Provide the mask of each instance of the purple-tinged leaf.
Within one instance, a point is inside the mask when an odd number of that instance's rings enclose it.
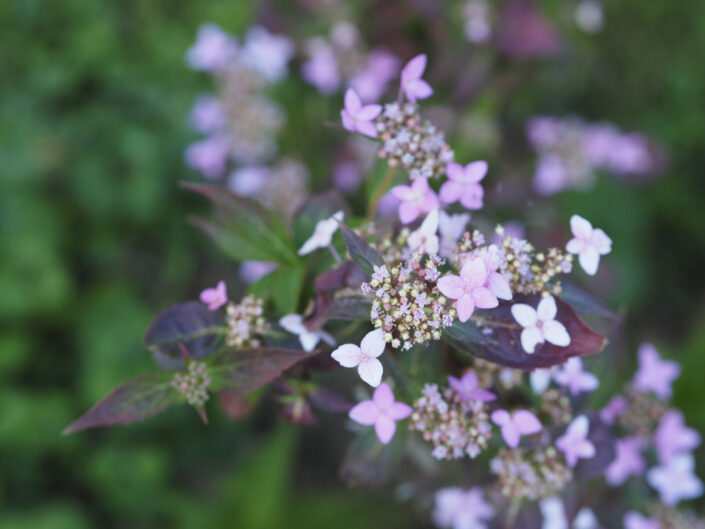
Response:
[[[154,353],[157,361],[162,368],[173,369],[182,368],[184,364],[179,343],[184,346],[194,358],[199,359],[205,357],[221,345],[224,332],[224,323],[222,314],[216,311],[209,311],[203,303],[196,301],[190,301],[172,306],[159,314],[153,319],[144,336],[143,341],[144,345]]]
[[[601,420],[598,412],[590,412],[586,414],[589,420],[589,426],[588,439],[595,446],[596,452],[595,457],[588,459],[580,459],[573,473],[577,479],[586,480],[603,475],[606,469],[613,461],[616,455],[615,437],[610,427]]]
[[[314,286],[316,294],[314,313],[304,322],[309,329],[317,329],[324,325],[326,321],[333,319],[350,320],[364,320],[369,319],[371,304],[361,293],[360,286],[362,282],[369,280],[369,276],[364,273],[353,261],[347,261],[339,266],[326,272],[315,279]]]
[[[95,405],[87,412],[62,431],[64,435],[80,430],[102,426],[111,426],[123,424],[129,424],[147,419],[175,404],[185,402],[185,398],[171,386],[174,373],[166,372],[156,372],[139,376],[123,384],[109,394]]]
[[[575,309],[580,315],[587,316],[596,316],[606,318],[612,320],[618,320],[619,318],[603,301],[573,285],[572,283],[561,281],[561,293],[560,298]]]
[[[406,431],[401,425],[397,425],[396,433],[389,444],[385,445],[379,442],[372,427],[368,427],[363,431],[351,442],[345,455],[339,471],[340,478],[350,486],[364,488],[371,488],[382,484],[389,478],[392,471],[403,460]]]
[[[267,384],[277,378],[288,369],[305,359],[315,356],[316,354],[298,350],[262,347],[264,348],[240,349],[223,349],[212,355],[207,360],[209,373],[212,380],[210,389],[214,391],[228,390],[234,395],[246,393]]]
[[[369,274],[374,273],[374,266],[379,266],[384,265],[384,261],[380,255],[362,238],[349,228],[341,223],[340,227],[349,253],[351,257],[359,266],[362,270]]]
[[[502,303],[498,308],[476,312],[468,322],[464,323],[457,321],[450,327],[444,330],[443,336],[446,341],[460,351],[506,367],[529,370],[563,364],[570,358],[600,353],[608,343],[606,338],[590,329],[570,305],[556,298],[558,311],[556,319],[565,326],[571,339],[570,346],[560,347],[547,343],[539,344],[533,354],[527,354],[521,346],[520,335],[523,328],[514,319],[511,313],[511,303],[524,303],[536,307],[541,297],[537,295],[518,296],[510,303]]]

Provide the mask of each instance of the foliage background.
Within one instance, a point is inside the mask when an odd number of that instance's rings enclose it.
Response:
[[[209,87],[205,79],[186,70],[183,57],[201,23],[212,20],[238,35],[268,6],[245,1],[125,0],[6,0],[0,3],[0,161],[0,529],[172,528],[424,527],[427,514],[395,503],[392,487],[370,494],[348,490],[336,480],[336,469],[348,437],[339,418],[326,419],[319,429],[305,432],[279,423],[266,409],[245,421],[233,424],[216,411],[208,429],[184,406],[139,426],[60,437],[62,428],[115,385],[152,366],[139,340],[153,313],[175,302],[190,298],[219,277],[235,279],[236,269],[184,220],[206,207],[176,187],[179,180],[198,178],[183,165],[182,152],[192,137],[185,119],[195,94]],[[608,119],[623,128],[642,130],[663,144],[670,153],[670,166],[658,181],[632,186],[602,175],[593,191],[563,193],[554,205],[565,220],[576,209],[614,238],[609,303],[625,310],[624,338],[604,364],[615,365],[623,380],[631,371],[637,342],[649,338],[684,366],[675,397],[690,424],[705,432],[702,386],[705,369],[705,220],[703,167],[705,163],[705,3],[695,0],[612,0],[605,2],[606,28],[595,37],[579,37],[582,61],[550,61],[536,67],[526,88],[518,90],[503,123],[519,127],[531,113],[574,113],[590,119]],[[282,139],[301,151],[306,162],[320,168],[315,145],[301,145],[302,134]],[[404,21],[423,50],[423,18]],[[315,105],[318,96],[293,80],[291,90],[306,94],[302,109]],[[614,374],[602,377],[604,386],[618,386]]]

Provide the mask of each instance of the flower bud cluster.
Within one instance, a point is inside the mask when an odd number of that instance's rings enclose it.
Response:
[[[264,334],[269,329],[269,325],[263,316],[263,301],[251,295],[242,299],[240,304],[229,303],[226,310],[226,321],[228,330],[226,338],[226,343],[228,346],[240,348],[261,346],[261,340],[257,337]]]
[[[630,389],[625,394],[626,402],[624,411],[616,417],[616,424],[637,435],[648,436],[656,429],[662,416],[668,409],[668,405],[651,393]]]
[[[465,401],[450,387],[440,390],[436,384],[426,384],[423,390],[423,396],[413,403],[414,411],[410,419],[410,429],[422,432],[423,438],[434,445],[432,455],[437,459],[459,459],[467,456],[473,459],[485,449],[491,436],[491,426],[484,401]]]
[[[188,403],[196,407],[202,407],[209,398],[207,390],[211,383],[211,379],[207,371],[207,367],[204,362],[190,361],[185,373],[175,373],[171,386],[186,397]]]
[[[530,242],[511,236],[505,236],[502,226],[498,226],[496,233],[502,237],[501,245],[486,245],[484,236],[477,230],[465,233],[461,239],[455,251],[455,260],[459,262],[467,255],[476,255],[486,252],[492,253],[499,263],[498,272],[508,279],[512,293],[529,294],[547,292],[553,295],[560,295],[560,285],[548,285],[557,275],[570,273],[572,269],[572,255],[555,248],[551,248],[546,252],[537,252]]]
[[[382,328],[385,333],[385,340],[394,348],[410,349],[414,345],[440,339],[442,328],[450,326],[455,318],[455,309],[446,306],[448,301],[439,293],[436,282],[440,275],[438,268],[444,261],[436,256],[426,257],[417,252],[390,269],[385,265],[376,268],[369,283],[362,283],[361,288],[364,295],[374,295],[371,312],[371,320],[375,328]]]
[[[401,166],[409,172],[411,180],[418,178],[438,178],[445,173],[446,165],[454,160],[454,154],[446,142],[443,133],[428,121],[421,118],[417,105],[408,102],[401,106],[397,103],[387,103],[375,123],[382,146],[378,153],[379,157],[385,159],[391,167]]]
[[[496,384],[506,390],[510,390],[519,386],[523,383],[523,371],[517,369],[507,368],[495,363],[477,358],[473,358],[473,369],[477,376],[481,387],[489,387]]]
[[[560,391],[555,388],[548,388],[541,396],[541,410],[552,419],[553,424],[558,425],[570,423],[573,418],[573,412],[569,397],[565,393]]]
[[[536,500],[557,494],[572,480],[572,471],[566,464],[561,454],[552,446],[536,448],[520,448],[512,450],[503,447],[490,464],[491,471],[498,476],[498,483],[502,494],[507,498]]]

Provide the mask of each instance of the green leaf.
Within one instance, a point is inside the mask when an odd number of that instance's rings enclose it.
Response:
[[[363,239],[342,223],[340,227],[349,253],[351,257],[363,270],[369,274],[374,273],[374,266],[380,266],[384,265],[384,261],[380,255]]]
[[[283,266],[266,275],[250,286],[250,292],[266,301],[271,299],[274,303],[278,310],[284,313],[291,313],[296,312],[304,281],[305,275],[305,269],[300,265],[294,266]]]
[[[618,320],[619,318],[603,301],[577,287],[572,283],[561,281],[561,299],[570,305],[580,314],[586,316],[597,316],[607,318],[611,320]]]
[[[185,398],[171,386],[174,373],[161,371],[142,375],[135,378],[118,387],[95,405],[87,412],[63,430],[64,435],[80,430],[102,426],[112,426],[122,424],[129,424],[147,419],[175,404],[185,402]]]

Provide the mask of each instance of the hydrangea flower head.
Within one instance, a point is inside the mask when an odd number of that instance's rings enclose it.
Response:
[[[624,483],[631,475],[642,475],[646,468],[646,464],[642,456],[641,452],[643,445],[643,440],[635,436],[630,436],[616,441],[616,454],[615,458],[605,471],[606,482],[612,486],[618,486]]]
[[[381,105],[375,104],[363,105],[359,97],[353,88],[349,88],[346,92],[344,99],[344,108],[341,112],[341,116],[344,128],[352,132],[356,132],[371,137],[377,137],[377,131],[373,120],[381,113],[382,109]]]
[[[350,410],[349,417],[354,421],[360,424],[368,426],[374,425],[376,434],[380,442],[385,445],[389,443],[395,434],[396,428],[396,421],[403,420],[410,416],[413,410],[410,406],[404,403],[395,401],[393,392],[387,383],[382,383],[375,389],[372,399],[360,402]]]
[[[555,319],[557,314],[557,306],[553,297],[549,295],[540,301],[536,309],[526,304],[517,303],[511,306],[511,312],[514,318],[523,328],[520,337],[522,347],[526,353],[533,354],[537,345],[547,341],[552,344],[564,347],[570,344],[570,337],[564,325]]]
[[[489,391],[481,388],[479,388],[479,382],[476,373],[472,371],[468,371],[459,379],[452,376],[448,376],[448,380],[450,385],[455,391],[462,401],[466,402],[473,401],[480,401],[487,402],[495,400],[496,396]]]
[[[323,248],[329,246],[332,242],[333,236],[339,227],[339,223],[344,219],[344,213],[342,210],[335,213],[327,219],[322,220],[318,222],[311,237],[302,245],[298,252],[300,256],[306,255],[319,248]]]
[[[580,264],[584,271],[590,275],[594,275],[597,271],[599,264],[600,256],[609,254],[611,250],[612,242],[610,238],[600,229],[593,229],[591,223],[578,215],[573,215],[570,220],[571,228],[574,238],[567,243],[566,249],[569,253],[578,255]]]
[[[492,421],[500,427],[502,436],[509,447],[516,448],[519,444],[522,435],[529,435],[537,433],[542,430],[542,425],[535,415],[529,411],[525,410],[518,410],[510,414],[507,410],[497,410],[491,414]]]
[[[357,367],[360,378],[371,386],[376,387],[380,384],[383,372],[383,367],[378,358],[385,350],[386,344],[384,337],[384,331],[381,329],[377,329],[368,333],[361,342],[360,346],[353,344],[346,344],[342,345],[332,352],[331,356],[342,366],[348,368]]]
[[[653,439],[659,458],[660,464],[668,464],[673,457],[680,453],[692,450],[699,446],[701,441],[701,437],[697,431],[686,426],[684,421],[683,414],[677,410],[671,409],[664,413],[654,434]]]
[[[401,201],[399,208],[399,218],[403,224],[409,224],[418,218],[421,213],[428,213],[434,209],[438,208],[438,198],[429,185],[427,179],[423,178],[417,178],[410,185],[398,185],[391,189],[391,193]]]
[[[556,440],[556,447],[564,454],[567,464],[571,467],[575,467],[579,459],[589,459],[595,456],[596,450],[592,442],[588,440],[589,426],[589,419],[584,415],[580,415],[573,420],[568,427],[566,433]]]
[[[661,399],[667,399],[671,397],[672,393],[672,383],[680,374],[680,367],[676,362],[672,361],[662,360],[656,348],[650,343],[644,343],[639,348],[638,352],[639,364],[639,368],[634,377],[633,383],[635,388],[641,391],[649,391],[653,393]]]
[[[427,56],[424,54],[420,54],[409,61],[402,70],[401,77],[401,89],[409,101],[413,103],[420,99],[425,99],[429,97],[433,94],[433,90],[429,84],[422,79],[427,63]]]
[[[198,31],[196,43],[187,51],[187,62],[191,68],[212,73],[216,73],[224,69],[228,62],[233,56],[236,49],[236,44],[232,37],[215,24],[204,24]]]
[[[658,491],[662,502],[669,506],[673,506],[682,500],[695,498],[703,494],[703,484],[694,473],[694,459],[692,454],[679,454],[671,459],[668,464],[652,468],[647,474],[647,482]]]
[[[450,299],[456,300],[456,309],[458,313],[458,317],[461,322],[466,322],[474,312],[475,307],[487,309],[498,307],[498,299],[489,289],[484,286],[487,280],[487,272],[482,258],[476,257],[466,261],[460,271],[460,275],[448,275],[441,277],[438,281],[438,287],[442,294]]]
[[[202,291],[200,297],[200,301],[207,305],[210,311],[214,311],[226,304],[228,300],[226,285],[225,281],[220,280],[215,288],[209,288]]]
[[[439,239],[436,234],[439,224],[439,210],[434,208],[427,216],[417,230],[409,234],[407,241],[409,248],[413,251],[418,251],[430,255],[434,255],[438,254],[439,248]]]
[[[440,187],[439,196],[442,202],[450,204],[460,201],[461,205],[467,209],[474,210],[481,209],[483,206],[484,191],[480,183],[487,173],[488,165],[486,161],[476,161],[468,164],[464,167],[460,164],[454,162],[447,165],[446,170],[448,180]]]
[[[582,359],[574,357],[570,359],[555,373],[554,378],[556,382],[560,385],[568,388],[571,395],[575,396],[582,392],[592,391],[599,386],[599,381],[595,375],[583,370]]]
[[[314,350],[320,340],[322,340],[332,346],[336,345],[335,338],[323,330],[309,331],[303,323],[303,316],[296,314],[289,314],[284,316],[279,320],[279,324],[290,333],[298,335],[302,347],[306,352],[310,352]]]

